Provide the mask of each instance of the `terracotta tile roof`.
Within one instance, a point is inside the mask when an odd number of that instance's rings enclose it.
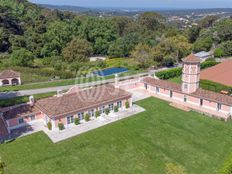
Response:
[[[189,95],[200,97],[198,98],[200,98],[212,101],[223,104],[227,105],[232,106],[232,97],[227,95],[222,94],[211,91],[206,90],[199,88],[197,91]]]
[[[3,115],[4,119],[8,120],[9,119],[17,118],[30,115],[33,114],[39,113],[40,112],[38,108],[36,106],[32,106],[28,104],[20,104],[22,105],[18,105],[11,107],[2,108]]]
[[[178,92],[182,92],[181,87],[181,85],[176,83],[164,80],[159,80],[151,77],[147,77],[143,79],[143,83],[144,82],[148,84],[157,87],[155,86],[171,90]]]
[[[200,78],[205,80],[209,80],[215,82],[229,86],[232,86],[232,60],[228,60],[212,67],[206,69],[201,72]]]
[[[227,105],[232,106],[232,97],[227,95],[222,94],[211,91],[206,90],[199,88],[196,92],[189,94],[185,94],[188,95],[204,99],[215,102]],[[161,88],[163,88],[169,90],[175,91],[184,94],[181,89],[181,85],[176,83],[171,82],[163,80],[158,80],[151,77],[147,77],[142,80],[146,83],[147,83],[152,86],[157,86]]]
[[[191,54],[185,58],[182,59],[183,62],[190,63],[200,63],[201,60],[193,54]]]
[[[11,78],[15,78],[20,77],[20,73],[16,72],[12,70],[4,70],[6,71],[2,71],[0,74],[0,79]]]
[[[64,116],[70,114],[74,114],[81,111],[89,109],[95,107],[119,100],[131,98],[131,93],[130,93],[118,88],[116,88],[110,85],[104,85],[102,86],[96,87],[80,91],[75,92],[77,93],[65,94],[60,97],[52,97],[45,99],[40,100],[36,102],[36,106],[44,113],[50,117],[59,117]]]

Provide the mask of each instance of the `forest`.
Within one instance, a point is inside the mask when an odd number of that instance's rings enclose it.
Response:
[[[178,62],[184,57],[192,52],[207,51],[213,50],[215,57],[228,57],[232,55],[232,18],[221,19],[216,16],[210,16],[206,17],[200,21],[197,26],[183,30],[181,30],[167,23],[166,18],[156,12],[146,12],[135,18],[121,16],[109,17],[92,17],[84,15],[79,15],[69,12],[48,9],[31,3],[26,0],[0,0],[0,69],[12,68],[22,72],[29,72],[36,77],[41,75],[45,77],[54,75],[63,78],[70,78],[74,77],[76,72],[83,66],[87,66],[103,68],[107,66],[106,62],[98,61],[93,63],[88,61],[90,56],[105,56],[110,59],[115,58],[123,58],[122,65],[120,65],[134,70],[145,69],[152,67],[169,66]],[[35,78],[42,81],[47,79],[42,79]]]

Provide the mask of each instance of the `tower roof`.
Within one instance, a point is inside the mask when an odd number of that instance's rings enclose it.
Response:
[[[182,59],[183,62],[190,63],[200,63],[201,60],[196,56],[193,54],[191,54],[185,58]]]

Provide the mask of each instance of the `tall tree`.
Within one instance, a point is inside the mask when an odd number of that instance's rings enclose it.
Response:
[[[145,13],[139,16],[138,21],[140,24],[141,25],[145,27],[146,29],[154,31],[155,30],[156,30],[160,29],[164,27],[164,17],[158,13],[152,12],[145,12]]]
[[[148,45],[142,44],[138,44],[133,51],[131,56],[132,56],[141,68],[147,68],[151,66],[154,62],[153,61],[150,52],[151,54],[151,49]]]
[[[11,60],[12,65],[19,66],[32,66],[33,64],[34,57],[32,53],[29,51],[23,48],[20,49],[16,50],[15,49],[12,53],[10,58]]]
[[[76,38],[74,39],[73,39],[63,51],[63,56],[66,61],[71,62],[77,61],[80,62],[85,62],[89,60],[89,55],[90,57],[93,51],[91,44],[86,40],[84,39],[80,39]]]

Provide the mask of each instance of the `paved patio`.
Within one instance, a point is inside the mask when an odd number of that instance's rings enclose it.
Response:
[[[79,125],[75,125],[73,124],[69,126],[69,127],[62,131],[57,130],[55,131],[49,131],[44,125],[43,121],[37,121],[31,124],[19,129],[13,130],[8,138],[9,139],[15,139],[17,138],[26,136],[37,132],[42,131],[48,135],[52,142],[56,143],[61,141],[81,134],[89,131],[109,124],[114,122],[134,115],[142,112],[146,110],[139,106],[134,104],[132,107],[126,110],[122,110],[116,113],[113,112],[108,115],[97,117],[99,118],[94,118],[88,122],[84,122]]]
[[[53,142],[56,143],[63,140],[76,136],[89,131],[103,126],[125,118],[129,117],[142,112],[146,110],[137,105],[133,105],[132,107],[127,110],[120,111],[116,113],[111,113],[108,115],[102,116],[98,118],[95,118],[92,120],[79,125],[70,125],[69,127],[62,131],[48,131],[46,128],[44,131]]]

